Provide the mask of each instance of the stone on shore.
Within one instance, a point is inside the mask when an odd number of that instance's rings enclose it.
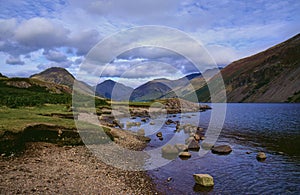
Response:
[[[257,157],[256,155],[257,160],[262,161],[266,159],[267,157],[265,153],[263,152],[258,152]]]
[[[212,153],[223,155],[225,155],[231,153],[232,151],[231,147],[228,145],[218,145],[220,146],[216,146],[212,147],[211,152],[212,150]]]
[[[196,183],[202,186],[209,187],[214,185],[214,181],[212,176],[208,174],[194,174],[193,176]]]

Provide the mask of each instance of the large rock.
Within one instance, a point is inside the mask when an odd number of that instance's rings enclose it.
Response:
[[[188,148],[189,150],[193,150],[197,151],[201,148],[200,147],[199,143],[195,140],[194,139],[189,143]]]
[[[194,174],[193,176],[196,183],[202,186],[209,187],[214,185],[214,181],[212,176],[208,174]]]
[[[216,146],[212,147],[211,152],[212,150],[212,153],[223,155],[225,155],[231,153],[232,151],[231,147],[227,145],[218,145],[220,146]]]
[[[178,152],[178,151],[176,147],[168,144],[169,145],[164,145],[166,146],[162,147],[162,154],[165,155],[171,155],[176,154],[177,156]]]

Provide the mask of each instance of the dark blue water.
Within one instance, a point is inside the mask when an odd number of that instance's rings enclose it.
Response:
[[[239,194],[300,194],[300,104],[228,104],[224,126],[216,144],[229,144],[234,151],[228,155],[217,155],[209,152],[204,156],[200,157],[197,152],[191,152],[192,158],[185,160],[177,158],[165,166],[149,171],[150,176],[154,179],[158,189],[167,194]],[[164,140],[160,141],[153,135],[149,135],[152,139],[148,146],[147,150],[163,145],[176,134],[174,131],[174,125],[168,125],[160,129],[164,135]],[[212,188],[202,188],[194,184],[193,173],[208,173],[214,177],[215,186]],[[200,127],[207,128],[210,119],[211,111],[207,111],[200,114]],[[256,160],[256,154],[260,151],[266,152],[267,158],[263,163]],[[196,120],[196,115],[192,113],[185,114],[191,121]],[[180,120],[183,116],[176,115],[172,120]],[[171,182],[166,180],[171,177]]]

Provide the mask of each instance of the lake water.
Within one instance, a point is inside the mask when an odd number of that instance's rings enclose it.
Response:
[[[148,171],[150,175],[160,191],[170,194],[196,194],[200,193],[211,194],[300,194],[300,104],[246,104],[227,104],[227,109],[225,121],[222,131],[217,141],[216,145],[225,144],[230,145],[233,150],[229,155],[219,155],[213,154],[209,151],[203,156],[199,156],[197,152],[191,152],[192,156],[189,160],[174,159],[164,166]],[[188,136],[182,132],[178,133],[174,132],[175,124],[167,125],[163,125],[160,129],[164,136],[163,142],[156,137],[153,128],[150,133],[146,130],[150,128],[149,123],[144,123],[142,126],[152,139],[145,150],[150,150],[162,146],[175,136],[184,139]],[[212,111],[197,113],[188,113],[169,116],[174,121],[186,118],[191,123],[200,119],[199,125],[205,129],[208,126]],[[215,186],[212,188],[202,188],[195,184],[193,177],[193,173],[208,173],[214,177]],[[256,160],[256,154],[260,151],[266,152],[267,158],[263,163]],[[171,181],[166,180],[171,177]]]

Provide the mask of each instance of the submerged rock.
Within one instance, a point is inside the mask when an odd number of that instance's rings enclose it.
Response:
[[[196,183],[202,186],[209,187],[209,186],[213,186],[214,185],[214,181],[212,176],[208,174],[194,174],[193,176]]]
[[[175,144],[175,146],[179,152],[188,151],[188,146],[184,144]]]
[[[232,151],[231,147],[228,145],[218,145],[220,146],[216,146],[212,147],[211,152],[212,150],[212,153],[223,155],[225,155],[231,153]]]
[[[203,141],[201,145],[203,149],[207,150],[211,150],[212,147],[213,149],[214,145],[213,144],[205,142],[204,143]]]

